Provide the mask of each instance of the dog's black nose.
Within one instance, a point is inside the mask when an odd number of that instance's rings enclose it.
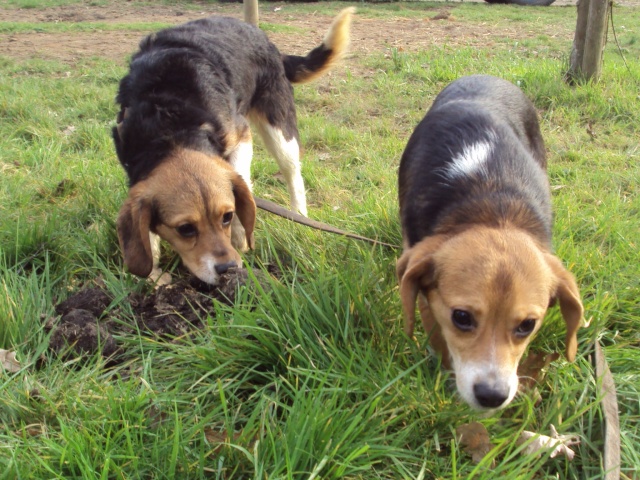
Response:
[[[473,390],[475,397],[480,405],[485,408],[496,408],[501,406],[508,398],[508,388],[504,388],[499,386],[495,387],[492,387],[484,383],[474,384]]]
[[[215,265],[215,271],[220,275],[225,273],[231,268],[233,268],[237,266],[235,262],[226,262],[228,263],[219,264]]]

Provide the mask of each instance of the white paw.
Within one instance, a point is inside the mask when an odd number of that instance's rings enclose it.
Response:
[[[159,287],[171,284],[171,275],[167,272],[163,272],[159,267],[155,267],[149,275],[148,279],[153,285],[154,283],[154,288],[159,288]]]

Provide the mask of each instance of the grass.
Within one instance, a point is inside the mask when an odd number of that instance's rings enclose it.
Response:
[[[121,23],[91,22],[84,22],[78,23],[69,21],[65,22],[48,23],[26,22],[0,22],[0,34],[29,33],[59,33],[109,31],[130,31],[159,30],[170,26],[173,24],[160,22],[143,22]]]
[[[98,277],[116,299],[146,287],[143,282],[124,274],[113,223],[126,193],[126,179],[115,157],[109,133],[117,111],[113,99],[125,65],[98,56],[68,64],[49,60],[0,58],[0,348],[16,350],[24,369],[0,378],[0,478],[506,478],[602,478],[602,418],[591,359],[593,341],[602,342],[616,382],[621,416],[623,474],[632,479],[640,468],[640,394],[639,219],[640,66],[631,60],[640,56],[640,9],[616,9],[618,37],[629,66],[625,67],[616,48],[607,46],[602,82],[568,87],[562,80],[575,21],[573,8],[526,9],[485,4],[446,4],[458,21],[493,34],[491,47],[437,44],[418,52],[389,49],[356,55],[323,80],[295,88],[311,216],[339,227],[396,244],[402,242],[397,217],[396,169],[407,138],[438,92],[457,76],[478,72],[498,75],[519,84],[538,108],[549,153],[549,176],[553,187],[555,251],[578,277],[591,327],[581,330],[577,362],[554,361],[540,387],[543,403],[534,406],[532,396],[519,396],[508,410],[481,418],[457,399],[450,378],[426,352],[427,340],[420,330],[417,345],[404,338],[394,270],[399,252],[348,241],[259,213],[256,250],[246,256],[248,266],[257,272],[266,264],[279,264],[284,277],[244,291],[232,306],[215,304],[216,314],[194,335],[172,343],[131,333],[117,338],[127,351],[127,361],[114,367],[99,358],[56,358],[49,350],[45,324],[59,301]],[[515,441],[522,429],[548,434],[551,423],[562,433],[578,433],[582,441],[574,461],[524,455]],[[454,439],[457,425],[477,419],[487,427],[495,449],[477,466]],[[254,162],[255,193],[286,205],[288,195],[276,176],[275,164],[258,145]],[[361,5],[361,18],[419,17],[443,4]],[[554,309],[531,347],[536,350],[563,351],[564,325]],[[559,34],[520,42],[497,34],[506,23],[529,31],[552,23]],[[0,31],[81,32],[78,26],[4,22]],[[292,14],[332,15],[342,4],[286,5]],[[301,29],[271,22],[267,30],[297,37]],[[151,23],[134,28],[155,29]]]

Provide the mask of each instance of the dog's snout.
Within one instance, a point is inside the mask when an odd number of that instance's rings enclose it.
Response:
[[[476,399],[479,405],[485,408],[497,408],[503,405],[509,397],[509,391],[508,386],[491,386],[485,383],[478,383],[473,386],[473,391]]]
[[[227,272],[228,270],[237,266],[236,262],[230,261],[232,262],[228,262],[220,264],[216,264],[214,268],[217,274],[221,275]]]

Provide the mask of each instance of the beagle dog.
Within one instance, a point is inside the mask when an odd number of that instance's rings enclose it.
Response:
[[[178,252],[185,266],[202,281],[214,285],[229,268],[242,265],[239,252],[252,248],[256,208],[251,192],[252,135],[249,126],[250,122],[278,164],[287,184],[292,210],[307,215],[306,199],[299,158],[299,141],[292,85],[314,79],[330,69],[344,54],[348,44],[351,18],[355,8],[343,9],[334,20],[322,43],[304,57],[281,54],[260,29],[233,18],[213,17],[194,21],[146,36],[131,61],[129,73],[121,80],[116,100],[121,106],[113,132],[116,153],[129,178],[129,194],[118,215],[117,231],[126,266],[132,274],[166,282],[159,267],[159,241],[163,238]]]
[[[576,333],[582,322],[583,309],[576,281],[551,251],[552,215],[544,145],[534,107],[521,90],[509,82],[492,76],[476,75],[458,79],[444,89],[413,133],[402,156],[399,171],[399,200],[404,252],[396,264],[407,336],[413,336],[417,300],[422,322],[433,348],[442,355],[444,368],[453,368],[458,391],[464,400],[476,409],[494,409],[504,407],[514,398],[518,387],[517,367],[526,347],[541,325],[547,309],[557,300],[566,324],[566,357],[573,362],[577,349]]]

